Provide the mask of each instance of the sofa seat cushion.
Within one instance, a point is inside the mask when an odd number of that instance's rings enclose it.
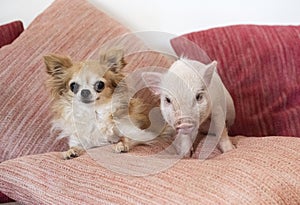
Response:
[[[165,167],[160,170],[140,176],[130,173],[120,172],[104,163],[105,161],[96,161],[91,153],[82,156],[71,160],[61,160],[61,153],[55,152],[43,154],[28,156],[6,161],[0,164],[0,190],[9,196],[25,204],[133,204],[250,204],[300,204],[300,139],[289,137],[267,137],[263,138],[238,136],[234,140],[238,148],[225,154],[217,154],[213,158],[203,161],[195,159],[181,159],[167,168]],[[138,160],[144,160],[140,154],[155,150],[157,146],[137,147],[134,152],[125,154],[113,153],[111,149],[104,151],[120,161],[116,166],[128,169],[140,169],[139,165],[130,160],[123,161],[129,156],[140,156]],[[171,159],[165,158],[166,162]],[[100,149],[107,149],[103,147],[95,150]],[[106,155],[102,155],[103,160]]]

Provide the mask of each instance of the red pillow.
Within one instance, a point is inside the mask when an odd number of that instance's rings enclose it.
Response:
[[[197,45],[206,52],[211,59],[218,61],[218,71],[225,85],[228,89],[232,96],[236,107],[236,119],[234,124],[231,129],[230,134],[235,135],[239,134],[251,136],[281,135],[294,136],[300,137],[300,26],[269,26],[247,25],[239,25],[212,29],[191,33],[172,39],[171,43],[175,51],[179,55],[183,55],[195,59],[199,59],[199,54],[194,46],[188,46],[187,40],[191,41]]]
[[[21,21],[16,21],[3,25],[0,26],[0,48],[5,45],[9,44],[15,40],[23,31],[24,29],[23,25]]]
[[[0,203],[5,203],[12,202],[15,201],[11,199],[4,194],[0,192]]]

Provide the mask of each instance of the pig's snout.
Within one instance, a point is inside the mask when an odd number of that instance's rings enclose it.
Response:
[[[196,130],[196,125],[195,121],[190,118],[179,118],[179,119],[175,121],[175,128],[178,133],[186,134],[190,134],[195,128]]]

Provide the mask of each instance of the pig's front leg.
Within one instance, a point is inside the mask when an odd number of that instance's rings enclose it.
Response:
[[[190,135],[178,133],[173,143],[174,146],[178,155],[182,157],[191,157],[193,150],[193,146],[192,148],[193,142],[192,137]]]
[[[228,135],[228,132],[226,127],[224,127],[222,132],[221,135],[219,143],[219,146],[221,150],[223,153],[226,152],[227,152],[235,148],[235,147],[232,143]]]
[[[232,143],[228,135],[228,133],[225,121],[226,121],[225,116],[226,116],[221,106],[217,106],[213,111],[212,119],[213,130],[212,128],[213,133],[215,133],[219,140],[218,145],[222,152],[227,152],[235,148],[235,147]]]

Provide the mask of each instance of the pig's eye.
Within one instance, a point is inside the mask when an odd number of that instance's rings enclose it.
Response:
[[[171,101],[169,97],[165,97],[165,102],[169,104],[171,103]]]
[[[201,101],[203,98],[203,93],[199,93],[196,95],[196,99],[197,101]]]

